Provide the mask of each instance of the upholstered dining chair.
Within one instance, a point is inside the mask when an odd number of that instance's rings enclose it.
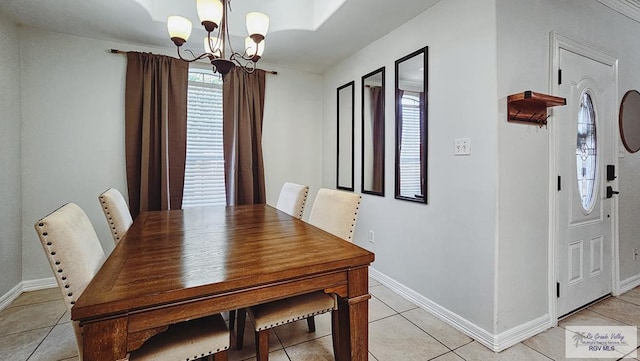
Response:
[[[361,199],[361,195],[350,192],[321,188],[317,194],[309,216],[309,223],[317,227],[335,235],[347,241],[352,241]]]
[[[68,312],[102,265],[105,259],[105,255],[92,225],[85,212],[76,203],[68,203],[35,223],[35,227],[54,274]],[[166,331],[151,338],[128,356],[131,361],[161,360],[192,360],[213,355],[214,361],[226,361],[230,340],[229,333],[222,316],[218,315],[172,325]],[[82,330],[78,322],[73,321],[73,327],[76,338],[80,361],[82,359]]]
[[[282,186],[276,206],[277,209],[286,213],[298,219],[302,218],[308,194],[309,188],[307,185],[303,185],[291,182],[285,182]],[[236,311],[232,310],[229,314],[229,327],[232,331],[235,327]]]
[[[279,196],[276,206],[276,208],[293,216],[299,219],[302,218],[309,190],[309,186],[290,182],[286,182],[282,187]]]
[[[117,244],[127,231],[133,222],[130,210],[121,192],[114,188],[109,188],[98,196],[103,211],[107,220],[114,242]]]
[[[334,355],[336,354],[338,341],[337,328],[338,317],[337,310],[337,299],[335,295],[326,294],[322,290],[250,307],[245,310],[239,310],[237,333],[236,348],[240,350],[243,346],[243,335],[247,313],[253,322],[255,332],[256,354],[257,361],[267,361],[269,349],[269,330],[274,327],[304,319],[307,320],[309,332],[315,332],[314,316],[331,311],[332,315],[332,334]],[[360,205],[361,195],[353,193],[322,188],[318,192],[311,210],[309,218],[309,223],[347,241],[352,241],[355,226]]]

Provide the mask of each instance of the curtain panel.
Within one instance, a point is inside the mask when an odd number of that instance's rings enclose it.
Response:
[[[175,58],[147,53],[127,52],[127,64],[125,98],[125,132],[126,168],[130,210],[134,218],[141,212],[152,210],[180,209],[182,204],[186,147],[187,94],[188,74],[188,63]]]
[[[373,151],[372,157],[373,161],[372,173],[373,173],[371,190],[378,192],[383,192],[384,164],[385,159],[384,150],[384,99],[381,95],[383,89],[379,86],[370,86],[370,99],[372,119]]]
[[[265,70],[257,69],[252,73],[247,73],[241,69],[235,68],[226,76],[223,86],[223,125],[225,172],[225,181],[227,201],[227,205],[257,204],[266,203],[262,146],[262,132],[265,90]]]

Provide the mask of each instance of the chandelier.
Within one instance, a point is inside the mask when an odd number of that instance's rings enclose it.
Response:
[[[169,16],[167,22],[168,31],[171,39],[176,46],[179,58],[188,62],[193,62],[207,57],[211,62],[214,72],[221,74],[224,80],[226,75],[233,67],[238,66],[248,73],[255,71],[256,63],[262,56],[265,45],[265,37],[269,24],[269,18],[265,14],[258,12],[251,12],[246,15],[246,24],[249,35],[245,40],[245,47],[244,52],[240,53],[234,51],[231,45],[227,21],[230,0],[197,0],[197,12],[202,25],[208,33],[204,40],[204,53],[197,56],[190,50],[185,50],[192,55],[190,59],[184,58],[180,50],[181,46],[185,43],[191,34],[192,24],[190,20],[180,16]],[[228,59],[226,55],[225,42],[230,50]]]

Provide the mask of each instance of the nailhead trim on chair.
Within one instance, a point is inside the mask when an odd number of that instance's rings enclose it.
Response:
[[[351,241],[353,238],[353,234],[358,213],[360,204],[361,202],[360,198],[357,204],[356,208],[352,222],[351,228],[349,236],[348,241]]]
[[[298,218],[301,219],[303,215],[304,211],[304,206],[306,203],[308,195],[309,190],[307,186],[304,196],[304,199],[302,203],[302,210],[301,208],[299,215],[298,213]]]
[[[274,324],[270,324],[269,326],[262,327],[256,330],[256,331],[260,331],[272,328],[278,326],[286,324],[300,320],[305,319],[309,317],[314,316],[325,313],[331,311],[333,311],[333,308],[329,308],[327,309],[300,316],[290,319],[286,320],[283,322],[278,322]]]
[[[198,360],[205,357],[206,356],[210,356],[214,354],[219,352],[228,350],[229,348],[229,346],[228,346],[221,349],[219,348],[215,351],[208,351],[208,354],[203,353],[199,356],[197,355],[192,358],[187,357],[185,361],[193,361]]]
[[[63,273],[63,269],[60,261],[55,259],[56,252],[53,246],[53,242],[47,239],[46,245],[48,249],[48,255],[52,260],[57,267],[58,265],[57,273],[60,274],[60,278],[63,282],[67,280],[67,277]],[[48,232],[43,228],[45,223],[39,223],[38,226],[43,230],[42,234],[45,239],[48,235]],[[70,292],[66,295],[71,299],[69,301],[71,305],[75,304],[75,300],[72,297],[74,293]],[[70,286],[65,282],[64,282],[64,288],[69,288]]]
[[[99,196],[99,197],[105,211],[105,212],[108,216],[109,223],[111,227],[111,231],[115,240],[120,242],[121,238],[121,237],[118,233],[112,218],[111,213],[107,205],[107,203],[102,195]]]

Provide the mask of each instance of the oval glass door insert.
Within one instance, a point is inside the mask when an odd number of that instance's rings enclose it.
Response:
[[[576,150],[577,180],[579,193],[582,207],[585,212],[591,212],[595,203],[597,171],[597,146],[596,115],[592,99],[590,94],[586,91],[581,94],[577,123],[577,143]]]

